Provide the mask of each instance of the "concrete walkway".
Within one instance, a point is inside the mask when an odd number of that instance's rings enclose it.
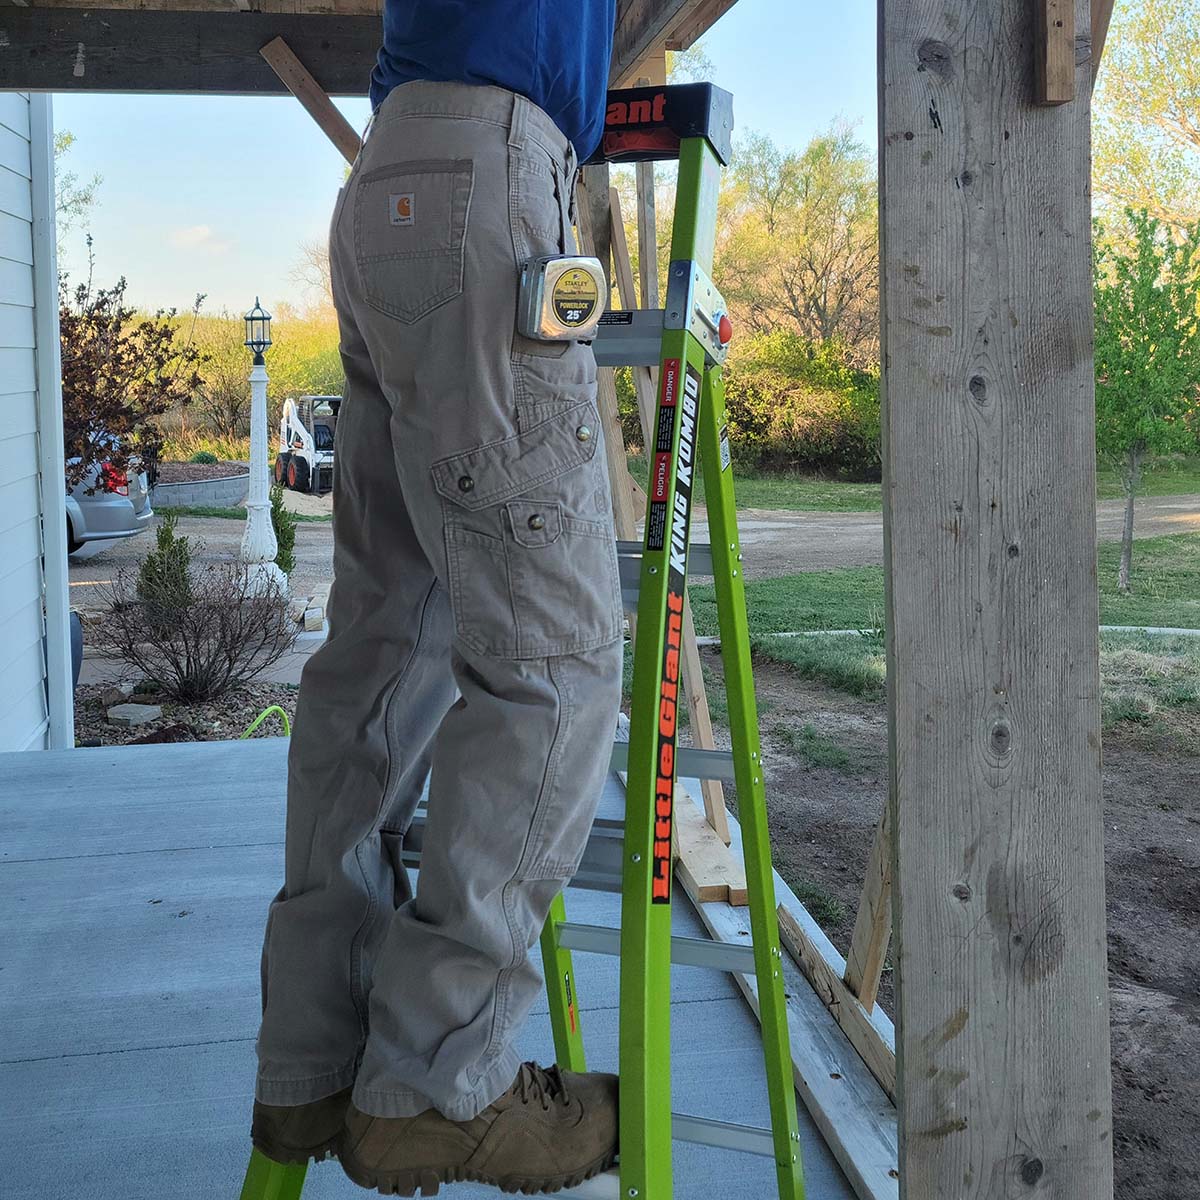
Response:
[[[0,755],[0,922],[5,932],[0,987],[0,1123],[8,1149],[0,1173],[3,1200],[167,1200],[235,1200],[247,1160],[259,1003],[259,956],[266,908],[282,877],[286,740],[263,740]],[[768,1119],[760,1033],[729,975],[678,966],[672,970],[673,1076],[676,1108],[700,1116],[762,1126]],[[675,1193],[681,1200],[767,1200],[776,1193],[771,1159],[678,1143],[674,1151]],[[577,990],[589,1064],[596,1070],[616,1069],[618,1028],[616,959],[576,954]],[[852,1200],[852,1192],[823,1139],[802,1108],[800,1129],[808,1193],[815,1200]],[[619,897],[570,889],[567,903],[571,920],[613,926],[619,922]],[[303,1200],[348,1200],[365,1196],[332,1162],[313,1169]],[[528,1058],[553,1059],[548,1007],[542,997],[522,1033],[518,1050]],[[695,910],[681,895],[672,913],[677,934],[705,937]],[[449,1200],[495,1200],[492,1189],[455,1184]]]

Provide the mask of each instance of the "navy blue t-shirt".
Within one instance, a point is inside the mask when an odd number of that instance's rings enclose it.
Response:
[[[385,0],[384,39],[371,80],[370,97],[373,110],[398,84],[418,80],[497,85],[525,96],[542,108],[574,145],[580,160],[587,158],[599,142],[604,122],[607,83],[617,0]]]

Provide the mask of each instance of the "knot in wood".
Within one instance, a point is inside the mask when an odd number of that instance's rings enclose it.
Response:
[[[946,43],[936,39],[925,39],[918,48],[918,71],[931,71],[944,81],[953,78],[954,70],[950,50]]]
[[[1035,1157],[1025,1159],[1020,1168],[1019,1173],[1022,1182],[1031,1187],[1038,1183],[1044,1172],[1044,1163],[1039,1159]]]
[[[952,894],[959,900],[965,903],[972,897],[972,891],[970,886],[963,882],[957,882],[952,889]]]

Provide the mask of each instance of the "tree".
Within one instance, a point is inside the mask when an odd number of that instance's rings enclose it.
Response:
[[[300,257],[290,273],[290,279],[304,289],[308,302],[306,311],[316,316],[333,314],[331,266],[327,241],[313,239],[301,243],[299,249]]]
[[[275,340],[268,362],[272,411],[277,415],[283,398],[305,394],[322,395],[340,395],[343,389],[344,375],[339,349],[339,334],[335,315],[330,311],[299,310],[286,302],[275,307],[276,320],[271,331]]]
[[[1183,226],[1200,219],[1200,0],[1120,0],[1115,10],[1102,62],[1095,105],[1094,182],[1096,192],[1117,214],[1125,205],[1143,209],[1173,226]]]
[[[197,369],[202,357],[196,346],[182,338],[176,310],[163,310],[140,318],[125,302],[126,281],[122,278],[110,289],[93,288],[90,281],[70,291],[65,277],[60,283],[60,319],[66,482],[68,489],[82,481],[93,467],[108,461],[117,472],[128,470],[131,458],[138,457],[143,469],[153,470],[161,454],[163,436],[155,418],[190,401],[201,382]]]
[[[1129,240],[1107,238],[1104,226],[1097,221],[1094,253],[1095,299],[1096,432],[1098,449],[1114,466],[1123,481],[1126,503],[1118,586],[1123,593],[1129,593],[1135,502],[1148,456],[1193,448],[1196,443],[1195,424],[1200,390],[1200,224],[1185,228],[1179,236],[1172,236],[1161,220],[1131,209],[1124,214],[1132,235]]]
[[[94,174],[85,182],[81,183],[76,172],[66,169],[65,160],[77,140],[74,134],[66,130],[60,130],[55,133],[54,144],[55,189],[56,199],[56,218],[59,234],[68,231],[86,218],[96,203],[102,176]]]
[[[244,329],[242,320],[225,313],[218,316],[200,319],[196,323],[194,340],[203,357],[199,384],[194,397],[194,405],[211,432],[235,440],[249,433],[250,387],[248,382],[249,356],[244,344]]]
[[[790,331],[811,342],[837,340],[863,365],[876,358],[878,331],[878,249],[875,169],[871,155],[844,124],[814,138],[802,152],[783,151],[764,135],[751,135],[738,149],[722,202],[723,213],[715,269],[716,280],[742,325],[756,332]]]

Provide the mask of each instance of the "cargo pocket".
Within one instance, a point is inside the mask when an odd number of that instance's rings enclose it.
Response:
[[[438,462],[433,468],[434,484],[444,501],[448,581],[458,637],[468,647],[491,658],[524,659],[572,654],[610,644],[622,636],[623,620],[615,542],[610,513],[597,511],[596,496],[603,488],[603,458],[596,455],[598,415],[591,402],[573,407],[518,435]]]
[[[354,226],[355,255],[364,297],[371,307],[409,324],[463,292],[464,252],[474,178],[471,160],[439,160],[396,164],[364,174],[358,182],[355,199]]]

